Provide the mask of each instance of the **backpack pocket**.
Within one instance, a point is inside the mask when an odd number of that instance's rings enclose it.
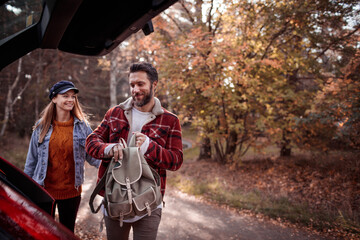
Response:
[[[113,218],[118,218],[122,216],[127,215],[132,212],[132,205],[127,201],[122,202],[124,203],[113,202],[115,203],[109,202],[108,201],[107,211],[108,215]]]
[[[157,207],[155,203],[156,203],[156,194],[153,188],[151,187],[144,192],[140,195],[136,196],[133,200],[134,206],[135,206],[134,211],[135,211],[137,215],[146,214],[150,215],[152,210],[156,208]]]

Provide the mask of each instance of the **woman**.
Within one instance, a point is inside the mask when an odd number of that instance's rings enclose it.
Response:
[[[43,111],[40,118],[34,126],[34,130],[32,134],[25,166],[24,172],[31,177],[51,194],[55,200],[55,209],[57,205],[59,216],[59,221],[73,232],[77,213],[81,198],[82,184],[84,180],[84,159],[97,168],[100,164],[100,160],[95,159],[86,154],[85,149],[85,142],[86,138],[92,131],[86,119],[86,115],[82,110],[77,97],[78,90],[71,81],[60,81],[53,85],[50,91],[49,97],[51,101]]]

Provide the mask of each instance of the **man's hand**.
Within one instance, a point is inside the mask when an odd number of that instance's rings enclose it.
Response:
[[[120,142],[113,146],[113,147],[109,153],[109,156],[114,158],[112,159],[116,162],[123,159],[123,153],[122,149],[124,148],[123,144]]]
[[[135,143],[136,147],[141,147],[142,145],[146,140],[147,136],[139,132],[133,132],[133,133],[135,136]]]

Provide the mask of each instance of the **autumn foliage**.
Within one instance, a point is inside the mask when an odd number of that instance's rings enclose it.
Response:
[[[276,144],[280,150],[280,155],[290,155],[292,147],[326,150],[333,147],[352,148],[359,148],[359,87],[358,74],[359,64],[358,57],[359,23],[355,19],[358,10],[354,1],[240,1],[226,1],[222,4],[212,1],[198,1],[182,1],[155,21],[158,31],[145,41],[142,47],[145,51],[156,51],[155,63],[160,70],[163,95],[184,122],[190,122],[199,131],[211,154],[214,159],[224,163],[239,161],[249,148],[260,149],[269,144]]]

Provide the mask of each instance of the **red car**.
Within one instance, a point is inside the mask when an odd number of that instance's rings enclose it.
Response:
[[[53,213],[53,208],[49,209],[41,209],[42,204],[47,203],[54,203],[54,199],[38,184],[16,167],[4,159],[0,157],[0,239],[42,239],[46,240],[57,239],[79,239],[71,232],[52,218]]]

